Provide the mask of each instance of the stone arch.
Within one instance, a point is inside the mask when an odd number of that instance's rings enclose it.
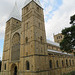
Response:
[[[11,75],[17,75],[18,71],[17,65],[16,64],[12,64],[11,67]]]
[[[20,34],[19,33],[15,33],[12,38],[12,45],[18,43],[20,43]]]
[[[15,33],[13,36],[12,40],[12,44],[11,57],[11,61],[15,61],[20,59],[20,34],[19,33]]]

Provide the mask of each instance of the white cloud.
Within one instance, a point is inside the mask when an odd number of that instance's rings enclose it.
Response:
[[[13,8],[15,3],[15,0],[0,0],[0,39],[4,39],[4,36],[6,23],[7,20],[9,15]],[[20,12],[22,7],[22,6],[24,2],[24,0],[20,0],[20,1],[17,0],[16,2],[17,2]]]
[[[53,15],[52,19],[48,19],[46,23],[45,22],[46,30],[47,38],[51,40],[53,40],[53,32],[55,34],[60,33],[63,28],[64,30],[64,27],[66,27],[70,26],[69,21],[71,20],[69,20],[71,15],[75,14],[75,0],[62,0],[63,2],[62,6],[60,6],[60,8],[56,11],[55,11],[52,13]],[[4,38],[5,26],[6,24],[5,23],[9,14],[11,11],[15,3],[15,0],[0,0],[0,39],[3,39]],[[49,18],[47,17],[46,16],[46,15],[50,15],[50,13],[49,13],[53,8],[54,4],[57,4],[56,0],[41,0],[42,3],[41,3],[45,10],[44,9],[45,17],[45,18]],[[22,11],[21,8],[22,8],[25,1],[26,0],[18,0],[20,1],[17,0],[16,3],[17,1],[20,11]],[[47,6],[49,7],[45,7],[45,4],[46,6],[48,2],[49,3],[50,1],[50,5]],[[2,51],[0,51],[0,56],[2,56]]]
[[[2,51],[0,51],[0,60],[2,60]]]
[[[52,38],[54,32],[55,34],[61,32],[61,30],[65,27],[71,26],[69,24],[69,20],[70,16],[74,14],[75,13],[74,9],[75,11],[75,0],[63,0],[63,3],[61,7],[60,5],[60,7],[56,12],[55,10],[53,14],[52,12],[53,16],[52,19],[48,19],[45,25],[46,25],[46,30],[47,38],[51,39],[52,40],[53,40],[53,36]],[[0,3],[0,38],[3,38],[4,36],[5,27],[5,23],[9,14],[11,11],[14,5],[15,1],[15,0],[1,0]],[[57,3],[56,0],[40,0],[43,2],[41,3],[45,10],[44,9],[45,17],[46,19],[48,14],[49,15],[50,15],[50,11],[53,9],[53,5]],[[21,8],[22,8],[25,1],[26,0],[19,0],[18,2],[18,0],[15,2],[17,2],[21,12]],[[48,3],[50,2],[50,6],[49,4],[48,7],[46,7],[44,6]]]
[[[69,21],[71,15],[72,16],[74,13],[75,15],[75,0],[63,0],[63,2],[62,6],[60,6],[59,10],[58,10],[53,13],[55,15],[51,18],[53,19],[48,19],[46,23],[46,30],[47,38],[51,40],[53,40],[53,33],[56,34],[62,32],[60,31],[66,27],[69,27],[71,25],[69,24],[70,20]]]
[[[6,23],[5,23],[7,19],[7,16],[3,16],[0,21],[0,39],[3,39],[5,31],[5,27]]]

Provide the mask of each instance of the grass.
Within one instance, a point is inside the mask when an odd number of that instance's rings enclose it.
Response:
[[[62,75],[75,75],[75,71],[72,71],[72,72],[65,74]]]

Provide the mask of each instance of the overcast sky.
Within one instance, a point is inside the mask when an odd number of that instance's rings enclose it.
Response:
[[[43,8],[44,8],[45,22],[46,33],[47,39],[54,41],[53,40],[53,34],[56,34],[62,32],[60,31],[66,27],[72,26],[69,24],[70,20],[69,21],[70,17],[71,16],[75,14],[75,0],[40,0],[40,2]],[[9,15],[13,8],[15,4],[15,1],[16,1],[19,8],[21,14],[21,10],[24,4],[25,0],[4,0],[0,0],[0,57],[2,57],[3,46],[4,38],[5,28],[6,22],[8,19]]]

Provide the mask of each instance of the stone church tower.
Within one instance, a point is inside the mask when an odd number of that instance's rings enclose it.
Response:
[[[43,8],[42,8],[40,3],[39,0],[26,0],[26,1],[23,8],[22,9],[22,22],[21,20],[17,6],[17,5],[16,3],[9,17],[9,19],[6,23],[5,39],[4,42],[3,58],[2,63],[2,75],[42,75],[40,74],[44,75],[48,75],[48,71],[47,73],[49,67],[48,66],[48,62],[45,61],[48,61],[47,47],[46,44],[46,35],[45,30],[44,19]]]
[[[67,52],[62,52],[60,49],[60,45],[57,43],[50,41],[46,39],[45,27],[44,20],[43,8],[42,8],[40,3],[39,0],[26,0],[23,8],[22,9],[22,19],[19,13],[19,12],[16,2],[12,11],[9,16],[8,21],[6,23],[5,38],[4,42],[4,46],[2,62],[1,75],[62,75],[71,71],[75,71],[75,58],[73,54],[65,53]]]

